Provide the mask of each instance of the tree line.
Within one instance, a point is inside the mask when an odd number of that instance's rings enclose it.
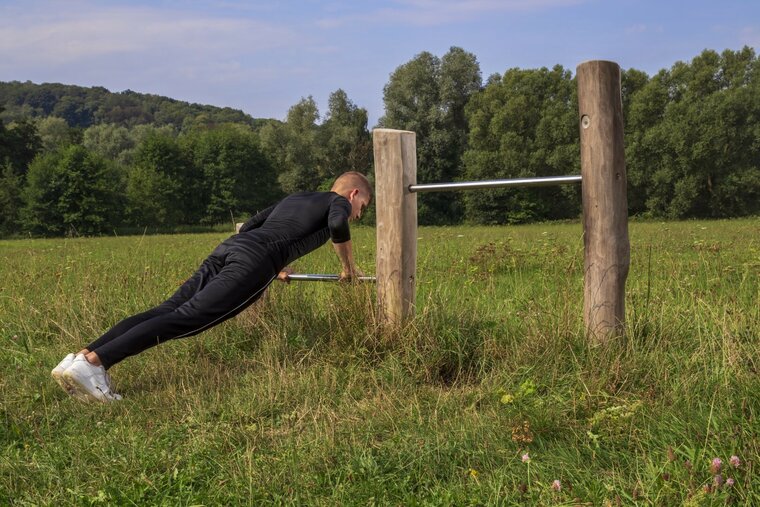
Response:
[[[354,104],[342,89],[331,94],[324,116],[311,96],[292,106],[283,121],[255,119],[238,111],[186,104],[160,97],[125,92],[111,95],[106,89],[68,87],[17,83],[0,84],[0,163],[0,234],[103,234],[122,226],[174,226],[182,224],[212,224],[239,220],[292,191],[327,188],[336,175],[350,169],[372,174],[372,146],[366,110]],[[672,219],[746,216],[760,213],[760,61],[751,47],[738,50],[704,51],[689,62],[680,62],[651,76],[634,68],[622,71],[622,84],[630,214]],[[476,55],[454,46],[440,58],[426,51],[395,69],[384,88],[385,112],[378,125],[417,132],[418,182],[429,182],[578,174],[580,165],[576,82],[572,72],[558,65],[550,69],[511,69],[483,80]],[[564,186],[551,188],[499,189],[477,192],[420,194],[419,215],[421,224],[477,223],[492,224],[578,217],[580,210],[580,188]]]
[[[211,125],[227,123],[243,123],[256,127],[268,120],[256,119],[239,110],[190,103],[152,94],[142,94],[130,90],[114,93],[102,87],[85,87],[52,83],[13,82],[0,82],[0,103],[3,107],[0,117],[5,123],[28,118],[42,118],[51,116],[64,119],[69,126],[84,128],[103,123],[129,127],[142,124],[171,125],[187,129],[195,125]]]
[[[687,63],[681,61],[651,77],[636,69],[623,70],[621,86],[624,115],[629,214],[669,219],[734,217],[760,214],[760,61],[752,48],[745,47],[737,51],[705,51]],[[488,77],[484,85],[475,55],[454,47],[441,58],[423,52],[395,70],[384,90],[386,113],[380,122],[383,126],[417,131],[418,182],[491,179],[578,174],[580,169],[577,87],[573,74],[561,66],[526,70],[514,68]],[[449,194],[423,194],[419,196],[420,223],[470,222],[492,224],[578,217],[580,208],[580,188],[564,186],[551,188],[507,189]]]
[[[266,122],[257,129],[246,123],[225,123],[178,129],[174,126],[97,124],[84,129],[72,127],[60,117],[17,121],[6,127],[0,122],[0,158],[2,170],[0,177],[0,231],[4,234],[60,235],[65,234],[87,235],[111,233],[115,228],[145,226],[165,228],[186,224],[208,225],[245,220],[250,214],[266,207],[288,192],[309,188],[326,188],[343,169],[370,172],[371,148],[366,111],[354,105],[341,89],[330,95],[329,108],[322,122],[313,98],[304,99],[290,109],[286,122]]]

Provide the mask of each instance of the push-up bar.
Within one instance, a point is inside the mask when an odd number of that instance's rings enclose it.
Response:
[[[333,274],[291,274],[287,277],[293,281],[311,281],[332,282],[336,282],[340,280],[339,275]],[[365,282],[376,282],[376,277],[372,276],[361,276],[354,279]]]

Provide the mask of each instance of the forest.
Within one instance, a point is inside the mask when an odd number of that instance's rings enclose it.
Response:
[[[310,95],[292,106],[283,120],[255,118],[239,110],[194,104],[132,91],[113,93],[103,88],[13,81],[0,83],[0,236],[8,237],[112,234],[116,231],[147,227],[168,230],[179,225],[208,226],[239,221],[290,192],[328,188],[335,176],[350,169],[372,175],[372,142],[367,110],[354,103],[341,88],[331,94],[324,113]],[[629,214],[654,219],[717,218],[747,216],[760,214],[760,60],[751,47],[736,50],[705,50],[688,62],[677,62],[651,76],[634,68],[622,71]],[[576,85],[572,71],[561,66],[535,69],[511,68],[483,79],[477,56],[454,46],[441,57],[424,51],[392,71],[383,90],[385,110],[376,127],[405,129],[417,132],[418,182],[428,182],[579,174],[580,169]],[[578,187],[504,189],[462,194],[419,195],[420,224],[506,224],[577,218],[580,214],[580,192]]]

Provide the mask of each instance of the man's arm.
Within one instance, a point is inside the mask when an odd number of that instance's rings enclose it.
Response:
[[[331,205],[328,217],[328,226],[335,251],[340,261],[342,270],[340,276],[340,281],[349,280],[355,277],[364,276],[356,266],[354,260],[349,224],[349,218],[351,211],[351,204],[344,198],[342,197],[335,200]]]
[[[361,270],[357,268],[354,262],[352,247],[352,240],[339,243],[334,243],[334,248],[341,263],[341,267],[340,280],[350,280],[357,277],[364,276]]]
[[[239,233],[241,233],[258,228],[263,224],[276,206],[275,204],[259,212],[241,226]]]

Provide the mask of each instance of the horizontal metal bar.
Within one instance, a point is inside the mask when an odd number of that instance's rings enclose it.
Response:
[[[289,274],[289,279],[293,281],[313,281],[332,282],[336,282],[340,280],[339,275],[333,274],[294,274]],[[363,276],[355,278],[359,281],[371,282],[375,282],[376,278],[373,276]]]
[[[409,192],[426,192],[443,191],[511,187],[536,187],[580,183],[582,179],[581,175],[575,175],[571,176],[562,176],[512,179],[488,180],[479,181],[421,184],[415,184],[408,187]]]

